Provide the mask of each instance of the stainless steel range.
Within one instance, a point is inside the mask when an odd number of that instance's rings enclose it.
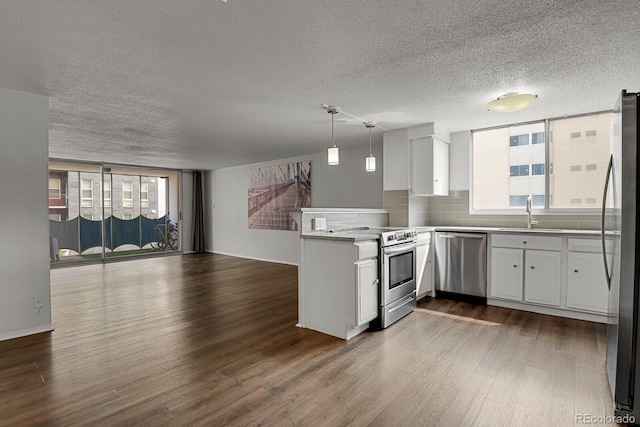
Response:
[[[387,327],[413,311],[416,307],[416,248],[417,232],[413,229],[401,229],[403,230],[383,231],[380,235],[379,265],[380,289],[380,300],[379,316],[373,324],[374,328],[382,329]]]

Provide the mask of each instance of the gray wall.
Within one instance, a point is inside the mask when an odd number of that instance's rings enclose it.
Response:
[[[0,340],[52,330],[49,260],[49,238],[47,181],[48,175],[48,97],[40,96],[0,88],[0,144],[1,148],[0,163],[0,220],[3,225],[3,243],[0,247],[0,272],[2,276],[0,288]],[[33,299],[36,295],[41,296],[43,307],[39,310],[33,308]]]
[[[248,210],[248,171],[253,168],[290,162],[311,160],[312,207],[367,208],[382,208],[382,150],[381,143],[373,146],[373,153],[377,158],[377,170],[373,172],[365,172],[365,158],[368,153],[368,146],[340,149],[340,164],[336,166],[327,166],[326,151],[307,156],[285,159],[269,162],[214,170],[206,173],[205,190],[207,246],[208,251],[250,258],[293,264],[298,263],[298,233],[293,231],[249,229],[247,216]]]

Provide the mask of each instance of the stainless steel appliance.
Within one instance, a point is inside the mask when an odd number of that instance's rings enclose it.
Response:
[[[602,242],[606,279],[602,285],[609,287],[609,306],[607,332],[607,371],[614,402],[615,415],[622,417],[635,417],[636,422],[640,422],[640,361],[638,354],[640,340],[639,317],[640,245],[638,208],[640,200],[638,185],[638,100],[639,94],[623,91],[613,114],[612,121],[611,155],[604,190],[602,210]],[[611,244],[612,250],[606,251],[607,242]]]
[[[417,232],[411,229],[382,232],[379,239],[380,245],[379,263],[380,267],[380,303],[379,316],[371,326],[378,329],[385,328],[413,311],[417,306],[416,291],[416,248]]]
[[[480,233],[436,232],[435,252],[436,260],[435,285],[437,294],[451,294],[451,296],[460,296],[475,297],[477,301],[486,303],[487,289],[486,234]]]

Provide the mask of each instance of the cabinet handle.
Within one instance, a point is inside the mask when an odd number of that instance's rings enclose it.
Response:
[[[579,272],[578,269],[574,269],[574,272],[577,273]]]
[[[379,283],[379,279],[375,279],[372,284],[373,285],[378,285]]]
[[[522,244],[525,244],[526,246],[527,242],[526,240],[522,242],[524,243]]]
[[[535,268],[532,264],[530,267],[530,269],[534,269]]]
[[[517,264],[514,264],[513,267],[516,268],[517,268]]]

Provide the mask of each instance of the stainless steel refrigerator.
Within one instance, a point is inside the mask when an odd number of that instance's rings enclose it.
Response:
[[[623,91],[614,110],[612,121],[611,155],[605,184],[602,211],[602,241],[606,280],[603,286],[609,287],[609,306],[607,330],[607,371],[614,402],[615,414],[619,416],[632,416],[640,423],[640,360],[638,351],[639,339],[638,317],[639,313],[640,243],[639,226],[638,149],[638,108],[639,94]]]

